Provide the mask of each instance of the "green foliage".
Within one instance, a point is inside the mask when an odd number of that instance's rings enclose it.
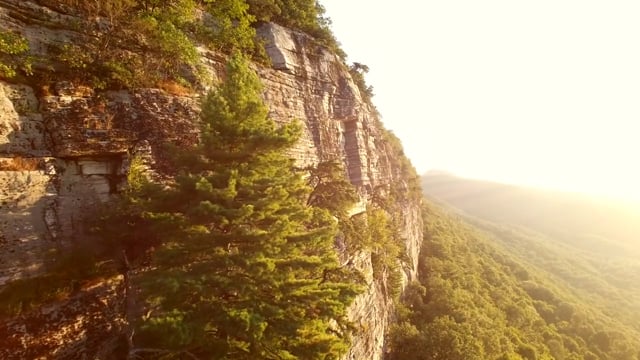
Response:
[[[192,23],[195,19],[195,12],[198,7],[198,4],[203,1],[189,0],[137,0],[137,10],[141,13],[143,17],[152,17],[160,21],[172,23],[178,28],[183,28]]]
[[[443,174],[432,174],[424,178],[425,191],[473,216],[468,221],[493,235],[494,239],[519,261],[546,272],[551,281],[570,289],[573,295],[610,317],[640,332],[640,246],[637,235],[640,231],[640,210],[626,205],[579,195],[539,190],[457,178]],[[534,304],[544,319],[551,321],[566,320],[566,308],[561,299],[557,306],[542,298]],[[579,333],[584,340],[596,331],[592,322],[588,320],[574,307],[571,323],[576,323],[576,317],[580,317]]]
[[[54,7],[62,5],[65,7],[59,10],[67,11],[70,9],[77,11],[77,12],[91,17],[95,17],[99,16],[104,17],[109,20],[110,24],[113,26],[127,18],[135,9],[137,1],[135,0],[111,0],[93,1],[71,0],[56,0],[46,4]]]
[[[371,104],[371,99],[374,95],[372,86],[366,84],[365,75],[369,70],[369,66],[356,62],[354,62],[349,68],[349,72],[355,84],[357,85],[364,100]]]
[[[401,231],[400,225],[393,215],[399,213],[398,204],[394,204],[387,194],[381,194],[374,199],[373,204],[363,213],[350,216],[350,212],[360,199],[354,188],[346,178],[344,170],[338,162],[334,161],[321,162],[317,167],[305,169],[309,171],[309,182],[313,189],[308,201],[310,205],[329,210],[339,221],[339,229],[342,241],[339,247],[347,253],[352,255],[361,250],[370,251],[374,276],[386,289],[393,299],[400,295],[402,282],[402,271],[400,263],[405,252],[404,241],[399,235]]]
[[[386,142],[385,146],[388,146],[388,151],[391,155],[388,160],[391,164],[391,168],[399,169],[397,176],[400,181],[393,183],[389,189],[388,199],[393,203],[402,203],[408,200],[419,201],[423,198],[420,178],[412,164],[405,154],[400,140],[392,131],[381,128],[383,138]]]
[[[177,353],[186,351],[204,358],[265,359],[337,359],[348,347],[346,308],[361,289],[353,283],[352,274],[339,266],[333,245],[337,224],[326,210],[307,205],[311,190],[284,151],[296,141],[300,130],[296,123],[278,126],[267,117],[268,111],[260,97],[261,86],[257,76],[249,68],[245,58],[236,53],[228,64],[226,81],[203,100],[201,143],[182,156],[179,165],[181,172],[174,184],[158,193],[144,192],[147,184],[131,186],[131,202],[144,204],[144,215],[160,232],[156,234],[162,242],[154,254],[152,270],[143,275],[141,285],[151,312],[139,322],[136,343],[145,348],[161,348]]]
[[[453,215],[443,212],[429,203],[424,209],[425,235],[421,255],[419,284],[410,285],[403,299],[405,305],[398,311],[398,324],[392,328],[389,359],[606,359],[638,359],[639,332],[621,320],[604,313],[585,298],[574,295],[575,289],[561,286],[544,269],[533,266],[526,260],[506,251],[495,234],[484,233],[472,227]],[[523,248],[525,256],[531,258],[531,249]],[[512,233],[509,242],[519,241]],[[412,354],[404,349],[420,349]]]
[[[301,129],[297,123],[292,123],[278,127],[267,117],[268,109],[261,99],[260,94],[262,87],[259,79],[256,74],[246,69],[247,65],[242,56],[236,53],[233,59],[228,64],[225,84],[221,88],[208,94],[202,106],[202,116],[204,123],[203,132],[201,136],[205,155],[216,160],[231,164],[241,161],[263,160],[261,156],[271,156],[273,151],[291,147],[297,140]],[[256,152],[259,148],[265,155]],[[215,123],[206,119],[215,119]],[[289,162],[289,159],[279,161]]]
[[[31,60],[28,55],[29,49],[28,41],[20,35],[9,31],[0,30],[0,78],[11,78],[17,75],[17,69],[28,75],[32,75],[31,66]]]
[[[138,22],[137,29],[147,36],[146,42],[147,50],[152,52],[162,57],[156,66],[166,73],[162,74],[165,77],[175,77],[177,74],[176,70],[181,64],[194,65],[198,59],[198,53],[193,43],[183,31],[175,24],[182,22],[181,18],[165,20],[150,16],[142,17]]]
[[[208,1],[207,11],[213,16],[214,23],[209,29],[208,34],[213,46],[219,50],[227,52],[234,51],[242,51],[251,55],[255,47],[255,41],[256,33],[252,25],[255,21],[255,17],[249,12],[249,5],[243,0],[219,0],[217,1]]]
[[[309,184],[313,188],[308,203],[313,206],[319,207],[328,210],[340,220],[346,220],[348,216],[348,212],[360,199],[353,185],[347,180],[343,166],[337,161],[325,161],[319,163],[316,167],[308,168],[309,174]]]
[[[394,222],[388,213],[384,209],[369,207],[365,213],[341,220],[340,229],[345,239],[347,253],[352,254],[362,250],[370,251],[374,278],[384,286],[391,298],[396,299],[400,295],[402,282],[402,270],[400,262],[405,251],[403,239],[398,235],[401,230],[398,224]]]
[[[86,52],[82,46],[73,44],[65,44],[60,47],[58,52],[57,59],[67,64],[71,69],[78,70],[82,70],[86,68],[91,64],[93,60],[90,54]]]
[[[282,12],[280,5],[281,2],[278,0],[246,0],[249,7],[249,10],[255,17],[257,21],[266,22],[270,21],[274,18],[280,16]]]
[[[108,25],[103,22],[98,29],[94,24],[82,23],[75,30],[84,32],[95,40],[86,43],[57,46],[53,50],[54,57],[68,68],[51,67],[63,76],[87,83],[97,88],[122,88],[153,87],[165,82],[173,82],[192,86],[204,81],[196,44],[202,43],[218,51],[228,54],[239,51],[260,62],[267,63],[268,59],[261,40],[256,35],[255,26],[257,21],[273,20],[289,27],[307,32],[322,44],[329,47],[344,57],[329,29],[329,20],[323,16],[325,10],[314,0],[272,0],[268,1],[226,0],[111,0],[96,2],[83,2],[75,0],[63,0],[46,4],[62,11],[74,10],[80,15],[108,19]],[[9,37],[10,33],[1,33],[0,38],[0,71],[7,77],[13,76],[17,65],[17,54],[7,52],[3,57],[4,45],[11,52],[20,43]],[[20,62],[25,71],[30,70],[28,62]]]
[[[189,30],[190,26],[196,21],[195,16],[196,3],[192,0],[183,0],[156,2],[151,1],[141,2],[130,0],[110,0],[97,5],[93,3],[69,4],[81,13],[96,16],[103,16],[110,19],[110,26],[99,30],[91,28],[88,24],[77,30],[89,32],[95,37],[95,41],[79,44],[67,44],[51,49],[55,59],[68,67],[57,70],[64,74],[68,72],[67,76],[80,82],[88,83],[97,88],[129,88],[158,86],[161,82],[171,81],[184,84],[184,77],[190,77],[194,82],[198,80],[199,68],[199,56]]]
[[[387,270],[394,272],[399,271],[398,266],[399,257],[402,252],[401,240],[397,236],[398,229],[390,220],[386,212],[380,209],[371,209],[367,211],[367,232],[370,237],[368,246],[372,251],[372,261],[374,274]]]
[[[249,7],[249,12],[259,21],[272,21],[287,27],[300,30],[308,34],[321,44],[326,46],[343,59],[347,56],[340,48],[339,44],[330,29],[330,19],[324,16],[325,10],[323,6],[316,0],[246,0]]]

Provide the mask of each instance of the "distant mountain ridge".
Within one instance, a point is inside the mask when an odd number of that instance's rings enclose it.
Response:
[[[536,189],[479,180],[465,179],[439,171],[426,173],[422,178],[423,191],[427,196],[460,210],[466,214],[496,223],[525,227],[552,237],[576,248],[593,253],[615,256],[640,256],[640,212],[623,204],[578,194]]]

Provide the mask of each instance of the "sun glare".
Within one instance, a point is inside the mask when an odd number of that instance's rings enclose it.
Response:
[[[584,2],[575,0],[524,2],[431,1],[407,3],[400,16],[391,16],[385,2],[325,0],[328,14],[333,20],[333,28],[352,61],[363,61],[371,68],[366,80],[374,86],[374,102],[382,114],[384,122],[402,141],[407,153],[418,170],[441,169],[464,176],[609,196],[630,201],[640,201],[640,169],[637,165],[640,143],[637,139],[640,110],[637,103],[640,98],[640,48],[632,46],[640,29],[636,14],[640,11],[639,2]],[[365,8],[368,15],[353,19],[352,12]]]

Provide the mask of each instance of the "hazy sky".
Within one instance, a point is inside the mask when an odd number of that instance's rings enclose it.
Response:
[[[385,125],[398,135],[414,165],[421,173],[431,169],[448,170],[458,175],[586,192],[605,193],[640,200],[640,1],[542,0],[531,1],[513,0],[397,0],[393,1],[363,0],[321,0],[333,22],[334,33],[347,53],[349,62],[357,61],[369,65],[368,83],[374,86],[374,102],[382,114]]]

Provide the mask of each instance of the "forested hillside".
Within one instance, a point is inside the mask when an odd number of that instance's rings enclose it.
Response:
[[[428,196],[457,208],[468,215],[498,223],[524,227],[551,236],[556,240],[594,254],[625,257],[631,254],[640,255],[640,206],[629,203],[565,192],[529,188],[486,181],[466,179],[443,173],[431,172],[422,177],[423,189]]]
[[[564,283],[585,299],[595,300],[602,310],[637,328],[640,320],[640,208],[631,204],[567,193],[547,191],[460,178],[442,174],[430,174],[422,178],[426,192],[462,211],[471,223],[495,235],[495,239],[505,246],[508,251],[549,272],[554,281]]]
[[[487,223],[481,228],[474,226],[455,212],[447,211],[429,202],[425,208],[425,236],[421,256],[419,282],[412,284],[404,299],[405,307],[399,310],[399,323],[392,329],[389,359],[611,359],[638,359],[640,355],[640,331],[638,318],[640,288],[611,287],[605,279],[609,275],[595,270],[589,258],[583,258],[570,247],[559,246],[541,236]],[[577,289],[573,283],[576,278],[582,279],[584,285]]]

